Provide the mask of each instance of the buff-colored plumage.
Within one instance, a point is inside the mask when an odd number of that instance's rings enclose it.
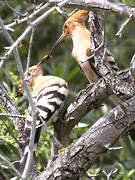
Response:
[[[64,79],[54,76],[49,76],[51,75],[44,76],[42,70],[42,66],[40,63],[39,65],[35,65],[29,68],[29,72],[27,73],[26,71],[24,74],[25,78],[28,79],[28,83],[32,90],[32,95],[34,95],[38,93],[42,88],[46,88],[46,87],[50,86],[55,83],[55,84],[59,84],[60,86],[65,85],[67,84]],[[23,87],[23,83],[21,83],[20,87],[20,91]],[[29,74],[31,75],[28,75]]]
[[[62,34],[53,47],[51,52],[50,55],[53,51],[53,50],[59,42],[60,43],[64,38],[69,37],[73,38],[72,39],[73,45],[72,54],[78,64],[85,74],[87,78],[90,82],[97,82],[100,77],[96,71],[94,60],[92,59],[88,61],[85,61],[92,55],[91,51],[92,47],[90,37],[91,39],[91,34],[89,30],[86,28],[85,21],[87,18],[89,14],[90,13],[86,10],[79,10],[71,16],[66,20],[63,26]],[[107,53],[107,58],[106,58],[111,65],[115,70],[118,70],[118,67],[116,66],[114,58],[112,56],[108,50]]]
[[[33,151],[36,151],[36,147],[39,141],[40,135],[42,131],[44,128],[44,124],[49,125],[52,121],[54,116],[56,116],[66,97],[68,93],[67,83],[66,83],[64,79],[54,76],[44,76],[42,72],[42,63],[38,64],[29,68],[28,72],[25,72],[24,75],[32,91],[32,99],[37,111],[36,122],[36,131],[34,141],[34,146]],[[19,170],[22,175],[24,171],[25,173],[25,168],[27,168],[26,164],[29,151],[29,145],[28,147],[29,141],[33,119],[32,107],[30,105],[28,108],[28,112],[26,118],[24,130],[24,132],[21,139],[24,144],[26,144],[23,157],[22,157]],[[21,83],[21,85],[20,89],[24,88],[23,87],[23,83]]]

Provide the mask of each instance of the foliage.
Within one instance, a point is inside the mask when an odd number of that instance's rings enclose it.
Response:
[[[65,79],[69,84],[70,93],[67,102],[68,105],[72,102],[74,97],[79,91],[87,86],[88,82],[84,75],[76,65],[76,63],[71,55],[72,45],[71,40],[68,39],[61,43],[60,47],[56,49],[55,53],[55,57],[53,62],[47,64],[44,68],[45,74],[50,74],[59,76]],[[134,142],[130,138],[126,137],[120,140],[115,146],[121,146],[124,148],[121,150],[111,151],[103,156],[97,160],[96,164],[90,169],[89,168],[89,173],[100,173],[100,175],[95,178],[101,180],[106,179],[102,172],[103,169],[108,171],[113,168],[118,168],[118,173],[113,175],[114,179],[121,180],[126,180],[135,179],[135,173]],[[112,13],[105,12],[105,18],[106,32],[107,46],[115,57],[118,64],[121,69],[129,68],[129,64],[134,53],[135,42],[134,39],[134,23],[130,22],[126,28],[123,33],[122,38],[119,38],[115,36],[121,25],[126,19]],[[32,48],[31,65],[36,64],[41,60],[44,55],[48,53],[56,39],[61,34],[62,28],[63,23],[65,19],[59,13],[55,11],[41,24],[36,29]],[[10,96],[16,103],[22,113],[25,114],[27,110],[27,102],[25,97],[21,97],[17,96],[17,92],[20,81],[20,78],[17,69],[16,64],[13,55],[4,65],[0,73],[0,77],[1,81],[7,90]],[[10,162],[12,162],[19,159],[18,145],[9,132],[10,131],[17,139],[17,135],[9,118],[0,117],[0,153],[4,155]],[[71,136],[72,141],[80,137],[82,133],[86,131],[94,122],[106,113],[111,109],[111,105],[108,102],[104,107],[99,107],[86,115],[81,122],[84,126],[80,125],[80,124],[73,129]],[[39,146],[37,155],[38,163],[38,168],[42,171],[44,166],[46,165],[49,158],[51,144],[51,140],[45,131],[41,138]],[[6,24],[10,23],[17,17],[15,13],[7,7],[3,5],[3,1],[0,1],[0,13]],[[22,45],[19,49],[21,59],[24,69],[26,68],[27,57],[29,42],[29,36],[22,43]],[[26,10],[28,6],[29,7],[33,5],[29,1],[20,1],[12,0],[10,3],[16,10],[21,12]],[[23,33],[25,26],[24,24],[20,24],[14,28],[16,32],[12,32],[12,36],[15,40],[21,34]],[[9,45],[1,33],[0,36],[0,52],[2,56],[4,51],[2,48],[9,46]],[[6,174],[9,179],[13,176],[12,172],[6,170]],[[127,3],[134,3],[134,0],[122,0]],[[0,106],[0,111],[3,112],[3,108]],[[7,124],[9,129],[4,124],[3,121]]]
[[[133,0],[122,0],[122,2],[127,4],[134,5],[135,5],[135,1]]]

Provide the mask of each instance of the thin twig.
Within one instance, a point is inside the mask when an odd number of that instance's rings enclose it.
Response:
[[[30,94],[29,89],[27,83],[24,79],[24,74],[20,58],[18,51],[16,47],[14,47],[13,51],[16,61],[19,73],[24,85],[24,88],[26,92],[30,106],[32,107],[32,115],[33,121],[32,128],[30,136],[30,140],[29,144],[30,150],[28,156],[29,161],[28,162],[27,167],[27,171],[25,171],[25,173],[23,177],[25,180],[26,178],[26,177],[29,171],[30,166],[32,162],[33,158],[32,159],[33,155],[34,140],[36,129],[36,114],[37,112],[34,104],[32,99],[31,92]],[[0,24],[2,28],[3,32],[3,33],[10,44],[14,44],[14,42],[12,38],[5,28],[3,22],[1,18],[0,19]]]
[[[104,48],[103,57],[102,55],[101,63],[104,63],[106,58],[105,59],[106,56],[107,48]]]
[[[7,25],[5,25],[5,29],[7,30],[11,30],[10,29],[12,30],[11,26],[12,27],[13,27],[17,25],[27,21],[27,17],[21,19],[19,19],[16,21],[14,21],[14,22]],[[49,8],[50,3],[46,3],[46,4],[39,8],[35,8],[37,9],[30,15],[29,16],[30,20],[31,19],[41,12],[43,10],[47,8],[48,6]]]
[[[4,156],[0,154],[0,159],[1,159],[7,163],[10,168],[11,166],[11,168],[16,174],[18,176],[22,179],[23,179],[21,175],[17,170],[18,169],[14,169],[16,168],[12,165],[13,164],[9,162]]]
[[[54,160],[56,156],[55,153],[55,143],[53,138],[52,141],[51,152],[49,160],[47,164],[47,168],[50,167],[50,166]]]
[[[35,30],[35,26],[32,30],[30,40],[29,46],[28,53],[27,61],[26,72],[28,72],[30,62],[31,52],[33,39]]]
[[[90,178],[99,176],[101,174],[91,174],[87,172],[86,173],[86,177]]]
[[[18,69],[20,76],[23,81],[24,85],[24,88],[27,94],[27,95],[30,105],[33,105],[34,104],[32,100],[31,93],[30,95],[29,89],[26,82],[24,80],[24,74],[20,58],[18,51],[16,47],[14,47],[13,51],[16,61]],[[1,18],[0,19],[0,26],[2,27],[3,33],[6,38],[10,44],[14,44],[14,42],[12,38],[5,28],[3,22]]]
[[[15,117],[9,116],[12,121],[15,128],[15,130],[19,131],[18,132],[18,136],[21,137],[23,133],[24,127],[24,119],[26,118],[19,118],[18,115],[22,116],[20,112],[17,107],[13,101],[9,96],[7,92],[1,83],[0,84],[0,103],[7,113],[0,113],[1,115],[5,115],[3,117],[6,115],[7,118],[7,115],[14,115],[12,116],[16,115],[15,116],[17,115],[17,117]]]
[[[134,54],[130,63],[130,71],[131,75],[135,78],[135,54]]]
[[[114,174],[118,172],[118,170],[119,169],[115,168],[111,170],[110,173],[106,174],[108,173],[104,170],[103,171],[104,174],[107,178],[107,180],[110,180],[110,177]]]
[[[56,6],[56,10],[63,16],[67,19],[69,17],[65,10],[63,8],[57,7]]]
[[[92,59],[98,52],[104,45],[104,41],[102,41],[102,42],[97,48],[93,49],[91,49],[92,51],[92,55],[90,56],[86,59],[82,61],[80,60],[82,62],[88,61]]]
[[[9,114],[4,113],[0,113],[0,116],[13,117],[23,118],[24,120],[25,116],[21,115]]]
[[[116,150],[120,150],[124,148],[121,146],[118,147],[109,147],[108,150],[112,151]]]
[[[11,55],[13,51],[18,45],[18,43],[19,45],[24,38],[25,40],[25,38],[31,30],[32,28],[36,26],[40,23],[50,14],[57,9],[55,8],[57,7],[53,7],[47,11],[34,21],[29,25],[23,33],[11,46],[9,50],[5,54],[4,58],[6,59]],[[65,0],[61,2],[56,6],[60,7],[64,6],[68,1],[71,1],[69,0]]]
[[[125,28],[129,22],[132,18],[132,15],[130,15],[130,16],[121,26],[119,30],[115,35],[116,37],[117,35],[120,39],[122,37],[122,33]]]
[[[130,66],[130,68],[135,68],[135,54],[134,54],[131,61]]]
[[[10,6],[6,0],[3,0],[5,5],[14,12],[18,15],[21,16],[25,16],[27,14],[22,14],[17,11],[16,12],[16,8],[15,10],[11,5]]]
[[[25,178],[28,176],[29,171],[32,161],[31,163],[33,156],[33,145],[35,145],[31,143],[33,142],[34,144],[34,141],[35,137],[32,133],[31,131],[29,146],[29,151],[27,161],[23,172],[22,177]],[[37,113],[35,117],[33,118],[37,119],[37,117],[38,115],[43,123],[39,126],[36,126],[36,124],[35,124],[32,125],[34,126],[37,128],[41,127],[40,126],[45,127],[48,134],[49,134],[52,139],[53,137],[53,143],[55,143],[58,147],[62,148],[63,147],[57,139],[54,134],[52,134],[49,130],[48,126],[46,124],[43,120],[43,119],[39,114],[37,110]],[[54,153],[52,157],[55,157]],[[34,119],[33,120],[32,122],[34,122]],[[35,122],[36,123],[36,121]]]
[[[15,140],[18,145],[20,144],[18,140],[17,139],[10,130],[9,126],[7,125],[3,119],[2,120],[3,124],[5,125],[9,133],[14,140]]]
[[[33,157],[34,143],[35,136],[36,130],[36,122],[38,113],[37,113],[35,105],[33,105],[32,108],[32,119],[33,119],[32,123],[32,127],[30,135],[29,148],[28,156],[25,167],[23,172],[22,177],[25,179],[28,177],[32,163],[33,163]]]
[[[39,114],[39,117],[43,123],[40,125],[40,126],[44,126],[46,130],[46,131],[49,135],[50,137],[54,139],[54,143],[60,148],[63,148],[63,146],[58,140],[55,136],[54,134],[49,131],[49,128],[46,124],[41,116]],[[38,126],[38,127],[39,127],[39,126]]]
[[[46,131],[52,139],[52,143],[51,152],[50,158],[47,164],[47,167],[49,167],[54,160],[56,156],[55,153],[55,144],[59,149],[63,148],[63,146],[58,140],[55,136],[54,133],[51,133],[48,126],[46,124],[42,117],[43,116],[38,115],[42,122],[43,123],[38,126],[35,128],[44,127],[45,127]]]
[[[69,17],[74,14],[74,13],[78,11],[78,8],[74,9],[71,13],[68,14],[68,18]]]
[[[9,169],[9,167],[4,165],[0,163],[0,168],[5,169]]]
[[[0,64],[0,69],[1,69],[5,61],[6,60],[2,57],[3,58],[0,58],[1,59]]]
[[[103,42],[104,52],[103,57],[101,61],[101,63],[104,63],[106,59],[106,57],[105,59],[107,49],[106,48],[106,36],[105,35],[106,33],[105,22],[103,18],[103,32],[102,30],[103,36],[103,40],[102,44]]]

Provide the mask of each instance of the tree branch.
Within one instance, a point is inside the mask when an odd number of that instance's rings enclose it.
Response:
[[[130,75],[129,71],[118,71],[120,72],[115,71],[112,67],[108,62],[103,60],[106,56],[106,52],[104,48],[105,47],[103,47],[99,49],[98,53],[96,53],[94,57],[96,66],[97,73],[98,71],[102,78],[103,77],[105,81],[107,86],[111,89],[113,93],[120,97],[122,99],[128,99],[134,96],[135,94],[135,89],[134,78],[130,76]],[[103,29],[102,16],[102,12],[98,11],[94,11],[96,12],[93,12],[93,18],[92,18],[90,23],[92,24],[91,26],[92,40],[95,47],[96,49],[101,44],[104,38],[103,35]],[[128,79],[126,79],[126,76],[128,76]]]
[[[107,87],[104,80],[102,79],[101,79],[95,84],[91,84],[85,89],[80,92],[75,98],[74,102],[69,106],[67,110],[67,114],[65,116],[65,120],[66,118],[68,132],[70,133],[71,129],[79,122],[81,118],[85,115],[91,110],[94,108],[98,107],[100,103],[110,95],[112,94]]]
[[[58,157],[49,168],[48,168],[37,178],[42,177],[43,179],[50,180],[54,180],[60,178],[64,180],[65,179],[77,179],[78,176],[82,176],[87,170],[93,164],[96,159],[108,150],[108,148],[112,146],[119,138],[120,137],[132,128],[135,124],[135,108],[134,110],[135,103],[135,99],[133,96],[133,98],[129,100],[124,103],[122,103],[120,107],[117,107],[101,118],[77,140],[76,141],[74,145],[71,145],[65,149],[66,150],[61,153],[60,153]]]
[[[94,161],[100,155],[107,149],[112,146],[118,138],[130,129],[132,125],[126,125],[125,121],[120,122],[123,117],[125,112],[128,113],[128,104],[122,104],[123,112],[113,109],[115,118],[113,116],[109,119],[104,119],[106,116],[102,118],[89,129],[93,129],[91,133],[84,137],[81,144],[79,144],[79,147],[75,147],[75,149],[70,146],[70,147],[67,148],[67,154],[64,156],[59,155],[58,159],[45,171],[45,176],[42,176],[46,179],[55,179],[56,176],[62,179],[77,179],[78,174],[81,176]],[[103,99],[114,93],[118,94],[126,99],[131,98],[135,93],[134,78],[131,77],[130,71],[126,70],[127,71],[123,71],[115,72],[104,60],[105,54],[104,47],[101,47],[98,51],[95,56],[95,60],[97,67],[97,69],[103,78],[98,83],[90,85],[90,86],[80,93],[73,104],[68,107],[67,113],[65,117],[65,125],[63,129],[63,123],[60,129],[59,127],[60,136],[65,140],[65,137],[68,137],[71,131],[75,124],[79,122],[79,121],[90,109],[94,108],[97,104],[101,103]],[[98,27],[94,24],[93,32],[96,38],[94,42],[96,49],[101,44],[103,40],[102,25],[102,20],[101,22],[102,16],[100,12],[94,16],[101,19],[98,21],[98,19],[94,20],[96,23],[101,23]],[[113,119],[117,121],[114,123],[116,128],[118,129],[122,127],[123,129],[118,136],[113,132],[115,131],[112,127],[112,123],[110,121]],[[91,149],[90,153],[87,157],[88,152],[83,152],[80,156],[80,152],[84,150],[81,150],[87,148]],[[94,144],[90,143],[89,139],[92,139]],[[68,167],[72,163],[74,168]],[[75,172],[74,169],[78,168],[79,170]],[[73,164],[75,158],[78,160]],[[95,139],[93,133],[96,132]],[[132,123],[135,124],[135,118]],[[111,126],[106,130],[104,131],[108,126]],[[110,137],[110,139],[106,140],[107,137]],[[101,128],[103,130],[100,135]],[[97,145],[98,139],[100,143]],[[85,154],[84,161],[82,159]],[[97,123],[102,121],[102,124]],[[68,159],[68,156],[70,156],[71,159]],[[71,154],[73,154],[73,160],[71,155]],[[104,123],[108,121],[108,124]],[[82,164],[78,162],[82,161]],[[125,113],[125,118],[127,116]],[[94,149],[96,151],[91,151]],[[62,132],[65,131],[65,134]],[[102,120],[106,120],[104,122]],[[109,131],[111,131],[109,135]],[[78,166],[74,165],[77,164]],[[97,32],[94,31],[97,30]],[[101,145],[101,150],[100,148]],[[79,153],[79,158],[78,156]]]
[[[16,47],[14,47],[13,51],[17,65],[19,73],[24,85],[24,88],[26,92],[30,106],[32,107],[32,115],[33,121],[30,137],[29,148],[28,159],[28,163],[26,163],[27,165],[27,169],[22,176],[25,179],[30,169],[30,167],[33,161],[33,154],[34,140],[36,129],[36,121],[37,113],[36,108],[33,102],[31,94],[28,87],[27,83],[24,79],[24,74],[20,58],[18,51]],[[12,38],[5,28],[3,22],[1,18],[0,20],[0,24],[3,31],[3,33],[6,38],[10,44],[14,44],[14,42]]]
[[[66,144],[63,144],[64,143],[67,141],[63,138],[65,138],[69,139],[69,134],[70,136],[71,131],[76,124],[78,124],[82,117],[86,115],[89,111],[95,108],[99,107],[103,100],[104,100],[113,94],[112,90],[109,87],[105,80],[101,78],[97,83],[90,84],[87,88],[79,92],[77,96],[75,98],[74,102],[68,107],[67,112],[65,115],[61,115],[62,120],[59,120],[55,122],[55,128],[58,135],[57,138],[58,136],[59,141],[65,146],[67,146],[67,142]],[[127,82],[134,82],[134,81],[131,77],[130,72],[129,70],[125,70],[123,71],[119,71],[117,75],[119,77],[117,78],[125,79],[126,77]],[[61,136],[62,138],[62,139],[60,138]]]
[[[0,154],[0,159],[1,159],[7,163],[9,167],[11,167],[14,172],[20,177],[21,177],[20,173],[16,170],[12,164],[12,163],[9,162],[5,157]]]
[[[121,38],[122,37],[122,33],[125,28],[129,22],[132,18],[132,16],[128,18],[121,26],[119,30],[115,35]]]
[[[6,59],[10,56],[14,49],[15,48],[21,43],[21,41],[25,39],[25,38],[32,29],[33,28],[38,25],[50,14],[57,8],[55,7],[53,7],[47,11],[34,21],[30,23],[30,24],[25,30],[22,34],[11,46],[9,50],[8,50],[3,58],[4,59]],[[57,6],[61,7],[65,5],[69,0],[65,0],[61,2],[57,5]]]
[[[34,12],[28,16],[21,19],[18,19],[13,22],[9,24],[5,25],[5,29],[7,30],[11,30],[11,28],[19,24],[26,22],[28,19],[28,18],[31,19],[35,17],[37,15],[43,10],[47,8],[50,4],[51,3],[48,3],[44,4],[44,5],[40,7],[41,6],[36,6],[38,7],[34,8]]]
[[[100,9],[114,12],[119,14],[120,15],[128,17],[132,16],[132,19],[135,19],[135,8],[127,5],[128,4],[121,3],[115,0],[116,1],[102,0],[97,0],[99,1],[95,0],[72,0],[68,2],[64,7],[69,7],[82,8],[87,9],[96,8]],[[63,1],[61,0],[50,0],[48,1],[52,4],[50,5],[56,5],[54,4],[59,3]]]
[[[77,179],[78,175],[82,176],[94,161],[114,144],[121,135],[125,134],[135,123],[135,113],[134,109],[135,101],[133,97],[132,99],[127,102],[116,108],[98,121],[83,135],[77,140],[75,144],[68,147],[66,149],[63,153],[60,153],[57,159],[41,175],[45,180],[49,179],[53,180],[59,177],[62,179]],[[121,71],[117,73],[113,71],[106,63],[103,58],[105,54],[104,47],[98,48],[103,41],[102,34],[102,27],[101,29],[99,39],[100,44],[97,43],[98,47],[96,48],[98,49],[95,55],[95,61],[98,69],[103,78],[98,81],[98,83],[89,85],[85,90],[81,91],[75,99],[74,103],[71,104],[67,110],[67,113],[63,112],[63,116],[61,117],[61,121],[55,123],[55,129],[63,144],[64,144],[66,147],[69,141],[69,136],[72,129],[80,120],[87,112],[94,108],[106,98],[112,94],[117,93],[125,99],[131,98],[135,93],[134,77],[131,77],[131,71]],[[125,4],[116,1],[112,1],[80,0],[65,1],[59,0],[50,0],[50,1],[29,16],[30,17],[33,17],[46,7],[54,5],[58,5],[58,8],[56,7],[51,8],[31,23],[29,25],[21,36],[14,42],[6,30],[6,29],[17,24],[16,22],[11,25],[3,26],[2,20],[1,23],[2,29],[4,33],[11,45],[10,49],[5,55],[5,59],[10,56],[11,53],[14,52],[19,71],[22,79],[24,79],[22,67],[20,61],[17,50],[17,46],[27,35],[32,29],[34,27],[40,23],[50,14],[55,10],[63,6],[74,7],[78,7],[86,9],[95,8],[113,11],[121,15],[135,19],[135,8],[130,7]],[[31,157],[27,159],[32,159],[31,155],[33,152],[33,141],[35,129],[33,128],[31,132],[30,151],[29,157]],[[24,87],[28,95],[29,101],[33,108],[33,103],[26,83],[24,80]],[[30,163],[28,162],[25,173],[23,175],[24,179],[27,176]],[[36,111],[34,108],[33,114],[33,118],[34,124],[36,121]],[[18,21],[20,23],[27,21],[28,17],[26,17]]]
[[[23,119],[21,114],[20,112],[15,104],[9,96],[7,92],[1,83],[0,84],[0,103],[9,115],[10,113],[12,117],[9,118],[12,120],[12,121],[15,127],[15,128],[18,132],[19,139],[20,138],[21,138],[23,133],[24,125],[24,117]],[[13,116],[15,115],[19,115],[19,116]],[[20,116],[21,116],[21,118],[19,117]]]

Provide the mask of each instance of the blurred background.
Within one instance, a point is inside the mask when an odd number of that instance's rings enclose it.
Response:
[[[118,168],[118,171],[112,176],[112,179],[121,180],[135,180],[135,143],[127,136],[119,140],[115,146],[122,146],[122,150],[109,151],[99,158],[89,170],[88,172],[92,174],[101,174],[94,179],[101,180],[107,179],[102,171],[105,170],[108,174],[113,168]],[[77,65],[71,54],[72,50],[72,43],[71,39],[65,39],[55,51],[53,61],[44,65],[44,74],[56,75],[65,79],[69,85],[69,95],[66,102],[67,108],[79,91],[83,89],[88,85],[88,81]],[[129,67],[131,59],[135,52],[135,25],[133,21],[129,22],[127,26],[124,30],[121,39],[115,35],[121,27],[121,24],[127,19],[110,12],[105,12],[106,37],[107,47],[111,52],[115,58],[120,69],[125,69]],[[36,26],[32,47],[30,66],[36,64],[41,60],[44,55],[48,54],[52,46],[60,35],[62,31],[63,24],[66,19],[59,13],[55,11],[50,15],[37,27]],[[25,96],[20,97],[17,92],[19,87],[20,79],[17,69],[16,63],[13,54],[4,64],[0,71],[0,80],[8,92],[10,96],[14,101],[23,115],[26,115],[28,104],[27,97]],[[0,153],[6,157],[11,162],[18,161],[19,157],[18,146],[14,138],[11,137],[11,132],[17,139],[17,132],[15,131],[11,121],[7,118],[0,117]],[[95,122],[106,113],[112,109],[112,105],[109,103],[103,103],[100,107],[88,113],[72,131],[71,136],[71,142],[79,137]],[[37,157],[38,167],[40,171],[43,171],[48,161],[51,147],[51,139],[44,131],[38,147]],[[9,24],[17,18],[17,15],[0,0],[0,17],[4,20],[4,24]],[[30,37],[30,33],[22,42],[19,51],[22,64],[25,72],[27,62],[28,50]],[[8,1],[11,6],[19,12],[23,12],[33,5],[33,3],[29,1],[16,0]],[[13,28],[16,32],[10,32],[11,36],[15,40],[22,34],[28,25],[26,22],[15,26]],[[2,33],[0,33],[0,56],[3,56],[5,51],[4,48],[9,46],[9,44]],[[4,169],[8,180],[13,176],[12,169]],[[134,0],[124,0],[122,1],[134,6],[135,4]],[[68,14],[74,9],[67,8],[66,10]],[[0,112],[5,112],[1,105],[0,106]],[[3,122],[3,120],[8,125],[8,129]],[[44,9],[39,15],[34,18],[36,18],[44,12]],[[83,177],[82,180],[86,180],[89,178]],[[6,164],[0,160],[0,164]],[[51,127],[51,128],[53,132],[53,127]]]

